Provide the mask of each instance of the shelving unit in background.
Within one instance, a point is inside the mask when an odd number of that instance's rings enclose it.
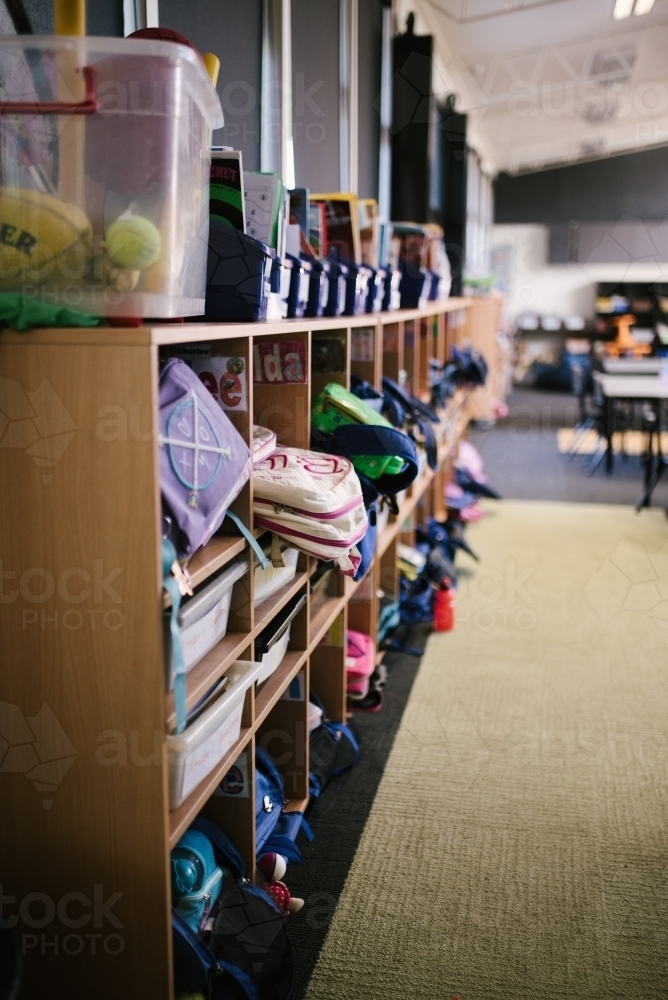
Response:
[[[345,720],[345,629],[350,625],[377,638],[378,590],[397,594],[396,543],[432,513],[441,513],[452,454],[468,423],[467,396],[458,391],[444,416],[448,433],[440,444],[438,472],[426,469],[401,500],[399,512],[378,535],[377,555],[365,579],[357,584],[336,572],[310,592],[317,561],[302,554],[294,581],[255,609],[252,572],[235,585],[227,634],[188,676],[188,705],[192,705],[236,659],[253,660],[253,640],[294,594],[307,593],[307,603],[293,623],[288,653],[274,675],[246,695],[239,740],[177,810],[168,810],[165,734],[174,722],[173,696],[165,691],[162,615],[165,606],[160,563],[160,497],[158,467],[158,361],[186,344],[210,343],[212,355],[243,357],[248,375],[246,409],[229,415],[250,446],[253,422],[273,428],[282,444],[309,448],[311,401],[320,388],[332,379],[348,387],[353,372],[380,388],[383,373],[397,380],[402,370],[414,393],[426,393],[429,357],[443,361],[467,333],[468,300],[449,299],[424,309],[386,314],[251,325],[153,325],[135,329],[55,329],[0,333],[1,410],[15,420],[14,446],[0,448],[2,570],[0,699],[25,764],[2,776],[5,809],[0,827],[0,855],[11,862],[3,872],[3,892],[21,901],[37,891],[54,902],[54,915],[43,933],[59,946],[42,949],[40,929],[25,958],[26,995],[143,996],[164,1000],[172,998],[169,851],[201,809],[212,815],[235,841],[252,874],[255,865],[254,750],[259,741],[277,758],[292,808],[304,809],[308,801],[308,691],[317,691],[333,721]],[[252,383],[252,350],[264,341],[300,341],[306,363],[305,382]],[[220,533],[192,558],[190,568],[198,584],[249,548],[237,533]],[[89,901],[97,901],[94,955],[86,939],[75,963],[69,953]],[[252,524],[252,480],[235,500],[234,509],[246,524]],[[220,781],[234,764],[239,778],[232,795],[218,795]],[[27,765],[32,752],[36,762],[55,762],[48,781]],[[288,701],[283,695],[299,674],[305,699]],[[337,351],[319,352],[323,338],[336,341]],[[333,371],[323,370],[322,356],[338,358]],[[115,901],[108,911],[99,910],[100,894]],[[49,403],[36,416],[35,392]]]

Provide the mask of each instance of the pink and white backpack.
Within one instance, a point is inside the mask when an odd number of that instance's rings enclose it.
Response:
[[[275,532],[299,549],[320,559],[335,561],[344,574],[353,576],[361,560],[356,546],[367,532],[368,522],[359,480],[351,462],[346,458],[296,448],[278,447],[270,457],[253,467],[254,506],[255,524]]]

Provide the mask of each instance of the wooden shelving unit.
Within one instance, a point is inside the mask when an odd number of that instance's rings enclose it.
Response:
[[[192,706],[235,660],[253,660],[253,640],[293,595],[307,593],[307,602],[293,623],[288,653],[271,678],[246,694],[239,740],[177,810],[168,810],[166,735],[174,724],[173,695],[166,691],[162,617],[168,603],[161,587],[158,452],[158,361],[186,344],[210,344],[213,355],[242,357],[248,374],[246,409],[229,415],[249,445],[254,422],[273,428],[282,444],[309,448],[311,398],[329,380],[348,386],[353,372],[380,388],[383,373],[397,379],[402,371],[415,394],[428,391],[428,358],[444,360],[465,335],[468,300],[451,299],[423,309],[367,316],[257,324],[162,324],[133,329],[55,329],[0,333],[0,420],[13,420],[12,445],[0,448],[0,527],[2,566],[0,601],[0,758],[4,808],[0,834],[3,895],[15,897],[17,914],[24,899],[33,898],[34,918],[19,921],[17,933],[25,934],[25,995],[120,997],[172,998],[169,851],[201,809],[213,816],[232,838],[254,872],[254,750],[259,743],[273,755],[285,779],[290,808],[304,809],[308,801],[308,691],[316,690],[333,721],[345,721],[345,630],[349,626],[377,637],[378,591],[397,593],[396,543],[441,507],[452,451],[467,426],[467,399],[458,392],[447,409],[438,471],[426,470],[403,497],[398,513],[379,534],[376,557],[365,579],[357,583],[336,573],[310,597],[316,560],[301,555],[294,581],[255,608],[252,554],[245,540],[227,526],[190,560],[189,572],[198,585],[239,555],[249,560],[252,570],[234,586],[227,634],[188,675],[187,702]],[[253,348],[263,341],[302,341],[306,363],[305,382],[252,384]],[[312,369],[313,346],[322,338],[338,341],[336,370]],[[253,525],[251,481],[233,506],[246,524]],[[233,794],[219,795],[221,781],[234,764],[238,778]],[[296,676],[302,675],[303,701],[283,697]],[[99,910],[99,896],[115,902],[107,911]],[[34,406],[39,391],[49,406]],[[98,937],[90,942],[83,935],[93,928]]]

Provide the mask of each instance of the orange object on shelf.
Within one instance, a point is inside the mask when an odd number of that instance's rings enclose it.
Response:
[[[631,314],[625,314],[614,318],[613,322],[617,329],[617,336],[615,340],[606,344],[605,349],[607,354],[612,357],[619,357],[625,354],[630,354],[634,357],[640,357],[651,353],[651,344],[638,344],[630,332],[632,326],[637,321],[635,316]]]

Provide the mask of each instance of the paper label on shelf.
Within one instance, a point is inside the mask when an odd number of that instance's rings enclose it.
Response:
[[[281,697],[281,700],[296,701],[305,701],[306,693],[305,672],[301,671],[290,683]]]
[[[343,646],[343,614],[340,614],[334,621],[321,640],[320,645],[339,647],[339,648]]]
[[[289,341],[261,341],[253,345],[254,368],[253,379],[256,384],[291,384],[308,382],[307,373],[304,341],[299,340]]]
[[[357,362],[372,362],[374,359],[374,329],[353,329],[351,339],[351,360]]]
[[[169,353],[171,357],[176,357],[185,361],[189,361],[207,358],[211,358],[211,344],[199,343],[201,344],[193,344],[177,345],[169,348]]]
[[[183,775],[182,797],[186,798],[190,793],[213,769],[222,759],[226,753],[239,737],[243,704],[243,700],[223,721],[219,727],[201,744],[190,753],[186,759]]]
[[[223,410],[228,411],[247,412],[247,404],[246,367],[244,359],[237,356],[230,357],[211,357],[207,360],[201,358],[193,361],[192,368]]]
[[[249,784],[248,771],[249,759],[248,754],[245,750],[237,759],[225,776],[220,784],[213,794],[220,797],[249,798]]]

